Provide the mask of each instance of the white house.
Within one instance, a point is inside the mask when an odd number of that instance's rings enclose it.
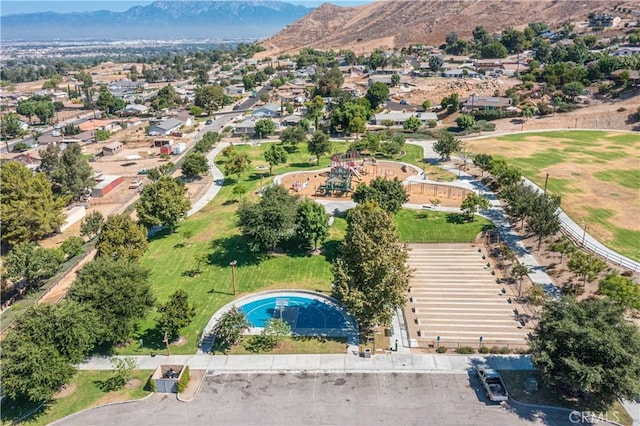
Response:
[[[134,115],[145,114],[149,111],[149,107],[139,104],[130,104],[125,106],[121,112],[125,115]]]
[[[148,133],[151,136],[166,136],[175,131],[179,129],[183,124],[183,122],[177,119],[173,118],[169,118],[151,126]]]
[[[247,134],[251,135],[255,134],[255,122],[247,119],[240,123],[236,124],[234,130],[234,134]]]
[[[268,103],[263,106],[254,110],[253,111],[253,117],[267,117],[271,118],[280,116],[281,106],[277,104],[273,103]]]
[[[397,126],[401,126],[411,117],[415,117],[419,119],[424,126],[430,121],[434,121],[438,122],[438,118],[436,114],[431,112],[422,112],[418,113],[410,112],[390,112],[388,113],[375,114],[374,121],[376,125],[384,125],[383,123],[389,121],[393,122]]]

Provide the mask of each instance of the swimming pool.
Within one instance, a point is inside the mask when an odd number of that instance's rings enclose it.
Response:
[[[299,293],[287,292],[285,293],[266,293],[262,295],[258,294],[243,303],[239,302],[238,307],[246,316],[253,328],[262,328],[269,319],[280,318],[289,324],[294,334],[308,335],[312,334],[335,335],[344,335],[352,332],[356,329],[354,320],[345,313],[344,309],[333,300],[325,296],[311,293]]]

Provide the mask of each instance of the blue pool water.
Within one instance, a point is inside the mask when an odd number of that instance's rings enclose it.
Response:
[[[344,315],[338,307],[310,297],[285,295],[267,297],[244,304],[239,307],[245,314],[253,327],[264,327],[266,321],[272,318],[281,318],[289,324],[294,332],[297,329],[339,329],[346,330],[352,328],[352,324]],[[278,299],[284,305],[281,309],[277,304]]]

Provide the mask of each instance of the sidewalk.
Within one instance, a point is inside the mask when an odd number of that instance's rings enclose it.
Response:
[[[458,355],[399,353],[392,352],[382,355],[375,355],[370,358],[365,358],[350,354],[239,355],[216,355],[132,356],[137,360],[137,369],[153,370],[162,364],[186,364],[192,369],[207,370],[207,374],[222,373],[282,373],[286,372],[357,373],[440,373],[466,374],[473,365],[480,363],[488,363],[497,369],[508,370],[530,370],[534,368],[528,355],[513,355],[509,356],[495,355],[486,356],[478,355]],[[81,370],[113,370],[109,357],[92,357],[77,367]]]

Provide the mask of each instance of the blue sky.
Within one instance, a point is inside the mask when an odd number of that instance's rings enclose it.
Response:
[[[59,0],[24,0],[20,1],[8,0],[2,0],[0,3],[0,14],[5,15],[21,13],[26,13],[50,11],[63,13],[101,10],[124,11],[136,5],[146,5],[152,3],[152,1],[119,0],[115,1],[93,0],[67,0],[63,1]],[[352,6],[371,2],[373,0],[325,0],[339,6]],[[324,1],[305,0],[298,0],[296,1],[287,1],[290,3],[314,7],[324,3]]]

